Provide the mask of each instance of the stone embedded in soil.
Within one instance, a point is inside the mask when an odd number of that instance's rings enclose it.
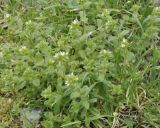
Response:
[[[24,115],[27,119],[28,120],[32,122],[33,121],[37,121],[37,123],[40,119],[41,117],[41,115],[40,115],[42,111],[38,109],[31,109],[31,110],[27,108],[24,108],[22,111],[23,117]]]

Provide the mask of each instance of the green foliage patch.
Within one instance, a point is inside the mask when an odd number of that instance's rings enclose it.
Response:
[[[126,0],[49,0],[9,0],[1,2],[0,11],[0,69],[0,127],[5,128],[33,128],[37,127],[48,128],[121,128],[131,128],[150,127],[156,128],[160,127],[160,54],[160,47],[158,38],[160,34],[160,8],[155,6],[151,3],[142,1]],[[27,111],[28,114],[23,114]],[[31,118],[36,120],[30,120]]]

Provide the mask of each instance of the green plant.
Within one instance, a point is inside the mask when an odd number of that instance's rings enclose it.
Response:
[[[22,121],[17,121],[19,126],[14,126],[15,117],[20,118],[21,110],[25,108],[33,109],[37,108],[43,111],[41,119],[39,123],[40,127],[48,128],[61,127],[75,128],[84,127],[113,127],[113,128],[125,126],[131,128],[145,126],[156,127],[160,126],[159,116],[160,112],[159,107],[159,101],[160,97],[158,91],[160,87],[159,84],[159,66],[160,54],[158,41],[160,24],[160,9],[149,2],[145,3],[141,1],[140,2],[113,0],[115,1],[97,0],[88,1],[86,0],[56,0],[52,1],[48,0],[32,1],[26,2],[22,0],[7,2],[1,11],[2,15],[2,21],[0,31],[0,97],[13,100],[11,107],[2,113],[9,114],[7,119],[13,119],[10,124],[0,116],[0,120],[5,127],[34,127],[32,123],[24,118]],[[0,102],[0,106],[4,104]]]

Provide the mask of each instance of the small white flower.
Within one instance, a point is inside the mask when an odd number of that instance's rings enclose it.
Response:
[[[73,29],[73,27],[74,26],[70,25],[70,29]]]
[[[123,43],[127,43],[127,41],[124,37],[123,39]]]
[[[124,37],[121,45],[122,48],[126,47],[127,41]]]
[[[56,61],[53,60],[50,62],[54,63]]]
[[[26,46],[22,46],[22,49],[26,49]]]
[[[93,32],[89,32],[89,36],[92,35]]]
[[[155,9],[157,12],[160,8],[160,7],[155,7]]]
[[[132,63],[135,63],[135,59],[134,60],[133,58]]]
[[[105,50],[100,51],[101,56],[102,55],[106,55],[110,57],[112,56],[112,55],[111,51],[107,50],[103,49]]]
[[[74,25],[78,24],[79,22],[76,18],[73,22]]]
[[[29,25],[33,22],[30,20],[24,23],[27,25]]]
[[[58,54],[59,55],[57,52],[54,56],[54,58],[58,58]]]
[[[26,49],[27,49],[26,46],[22,46],[19,50],[21,52]]]
[[[116,112],[113,113],[114,116],[118,116],[118,113]]]
[[[65,56],[69,54],[65,52],[58,52],[60,53],[56,53],[54,56],[54,58],[64,57]]]
[[[10,14],[6,14],[5,17],[5,18],[9,18],[10,16]]]
[[[127,1],[127,4],[130,4],[132,2],[130,1],[131,0]]]
[[[107,52],[105,49],[100,52],[102,54],[106,54]]]
[[[65,82],[65,83],[68,87],[70,85],[68,81]]]
[[[61,57],[62,56],[65,56],[67,54],[64,52],[60,52]]]
[[[122,43],[121,46],[123,49],[126,45]]]
[[[70,77],[74,76],[73,71],[72,73],[67,76]]]
[[[12,102],[12,99],[10,97],[7,102],[10,103]]]

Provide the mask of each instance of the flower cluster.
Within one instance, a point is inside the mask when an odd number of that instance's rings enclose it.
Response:
[[[72,73],[68,75],[67,74],[65,84],[68,86],[73,85],[78,81],[78,77]]]
[[[31,25],[32,23],[32,21],[30,20],[26,22],[25,21],[25,25]]]
[[[59,52],[55,54],[54,57],[56,59],[61,59],[59,58],[66,59],[68,58],[68,53],[64,52]]]
[[[26,46],[21,46],[21,49],[20,47],[19,52],[22,52],[27,49]]]
[[[153,11],[153,14],[159,15],[160,13],[160,7],[155,7]]]
[[[124,37],[123,40],[121,44],[121,46],[122,48],[126,47],[127,41]]]
[[[103,50],[100,51],[100,55],[103,56],[113,57],[112,56],[112,52],[108,50],[103,49]]]
[[[74,26],[75,25],[79,24],[79,22],[76,18],[73,22]]]
[[[76,19],[71,23],[70,28],[71,29],[75,28],[74,27],[79,25],[79,21]]]

